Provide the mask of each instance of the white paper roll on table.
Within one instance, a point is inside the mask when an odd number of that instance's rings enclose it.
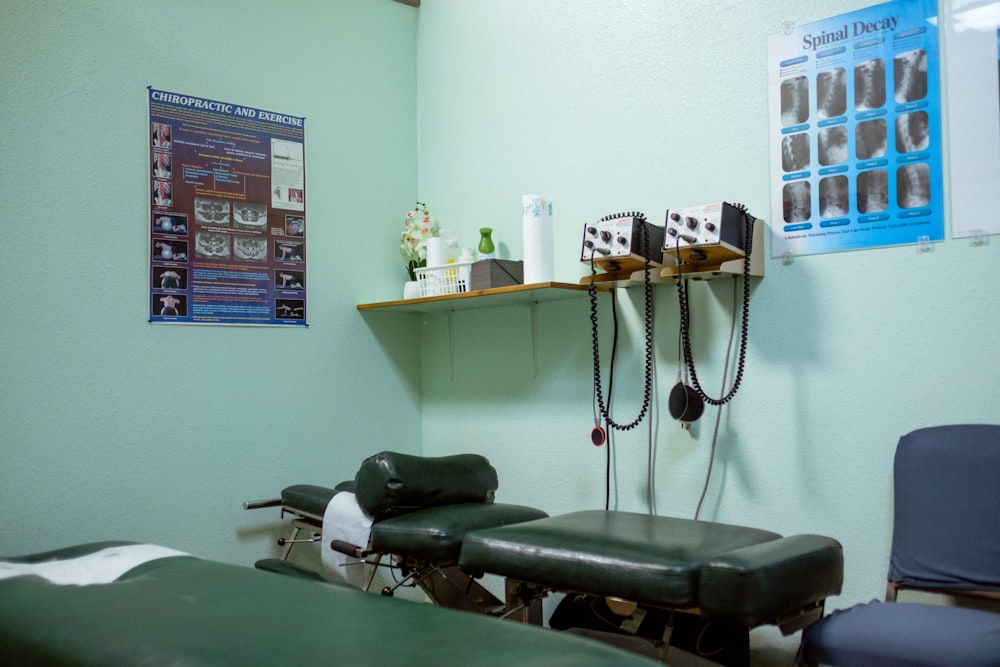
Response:
[[[523,284],[548,282],[553,280],[553,232],[552,201],[547,197],[535,193],[522,196],[523,270]]]

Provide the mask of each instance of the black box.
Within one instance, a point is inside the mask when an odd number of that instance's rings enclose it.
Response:
[[[523,284],[523,261],[488,259],[477,261],[471,265],[471,291]]]

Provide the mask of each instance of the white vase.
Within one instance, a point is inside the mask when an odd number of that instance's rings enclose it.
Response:
[[[419,284],[418,281],[409,281],[404,283],[403,292],[403,299],[407,299],[416,298],[420,296]]]

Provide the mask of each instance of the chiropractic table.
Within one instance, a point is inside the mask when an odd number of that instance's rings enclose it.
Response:
[[[153,545],[109,542],[84,545],[30,556],[0,560],[0,665],[94,665],[195,666],[348,665],[352,667],[383,667],[393,664],[414,667],[523,665],[529,667],[653,667],[659,663],[596,642],[517,623],[507,623],[468,613],[366,594],[354,588],[278,575],[258,569],[209,561]]]
[[[532,507],[494,503],[497,473],[485,458],[470,453],[438,458],[383,452],[364,460],[354,479],[333,489],[310,485],[287,486],[277,500],[244,503],[246,509],[274,506],[293,516],[293,535],[278,542],[286,547],[281,558],[258,561],[258,569],[289,570],[288,551],[296,542],[323,540],[321,546],[394,571],[403,578],[381,592],[388,596],[401,586],[418,586],[438,605],[541,624],[540,599],[552,591],[604,598],[612,609],[626,617],[649,610],[675,610],[750,628],[771,623],[788,635],[822,617],[825,598],[840,593],[843,575],[842,547],[836,540],[815,534],[784,537],[771,531],[711,522],[614,511],[582,511],[552,518]],[[329,508],[351,490],[371,525],[368,543],[350,542],[328,531]],[[505,600],[499,600],[478,582],[485,573],[505,579]],[[662,658],[670,644],[670,623],[659,642]],[[296,540],[303,528],[323,538]]]

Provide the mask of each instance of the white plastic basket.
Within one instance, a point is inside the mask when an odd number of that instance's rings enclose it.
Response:
[[[420,297],[427,297],[468,292],[471,274],[471,262],[457,262],[442,266],[417,268],[414,271],[418,285]]]

